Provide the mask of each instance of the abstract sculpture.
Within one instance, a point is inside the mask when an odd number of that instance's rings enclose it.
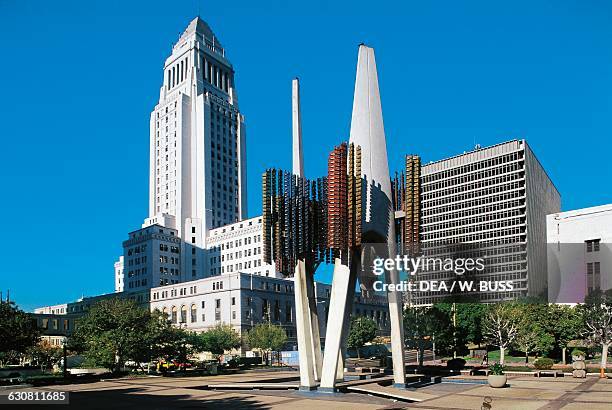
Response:
[[[296,323],[300,364],[300,389],[313,390],[320,380],[320,391],[334,391],[336,382],[343,379],[344,357],[355,288],[358,280],[362,289],[368,292],[374,279],[371,270],[371,258],[376,254],[383,257],[395,257],[395,221],[378,84],[373,48],[360,45],[349,143],[343,143],[333,149],[328,158],[328,176],[309,181],[304,177],[299,100],[299,81],[293,80],[293,173],[268,168],[263,175],[263,256],[266,263],[275,262],[277,270],[285,275],[294,277],[296,306]],[[334,263],[334,270],[326,337],[325,355],[321,358],[321,352],[313,275],[321,262]],[[401,294],[388,293],[395,384],[402,387],[405,380]],[[399,283],[398,271],[389,271],[385,278],[387,283]]]

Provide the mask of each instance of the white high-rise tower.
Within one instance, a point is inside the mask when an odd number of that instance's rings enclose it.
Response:
[[[205,247],[206,231],[246,218],[246,192],[245,135],[244,116],[239,112],[234,84],[234,71],[219,41],[207,24],[197,16],[188,26],[172,49],[172,53],[164,65],[164,80],[160,92],[159,102],[152,112],[150,122],[150,180],[149,215],[142,227],[157,224],[177,230],[179,236],[187,243],[201,249]]]

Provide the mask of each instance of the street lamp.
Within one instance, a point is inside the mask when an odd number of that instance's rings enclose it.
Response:
[[[63,344],[63,377],[66,381],[68,372],[67,367],[67,345],[68,339],[65,335],[62,340]]]

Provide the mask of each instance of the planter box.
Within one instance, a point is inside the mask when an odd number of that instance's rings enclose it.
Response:
[[[500,388],[505,387],[507,380],[507,376],[506,374],[500,375],[493,375],[489,374],[488,377],[488,382],[491,387],[496,388]]]

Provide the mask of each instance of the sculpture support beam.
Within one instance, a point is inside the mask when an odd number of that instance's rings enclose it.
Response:
[[[340,362],[341,346],[346,321],[348,321],[350,316],[350,311],[347,310],[347,296],[350,291],[351,276],[357,273],[342,262],[338,257],[335,261],[329,310],[330,313],[327,324],[325,352],[323,358],[323,365],[320,390],[333,392],[335,388],[339,362]]]
[[[402,293],[396,291],[387,293],[389,308],[389,315],[391,330],[391,345],[393,365],[394,386],[402,388],[405,387],[406,377],[405,365],[404,342],[403,313],[403,306]],[[400,283],[399,273],[395,268],[386,274],[386,282],[392,284],[396,285]],[[390,246],[389,255],[395,255],[395,246],[390,242]]]
[[[318,312],[314,282],[314,274],[307,266],[306,283],[306,288],[309,305],[309,309],[311,332],[311,347],[313,351],[314,367],[314,377],[315,381],[321,381],[322,363],[322,357],[320,333]]]
[[[306,264],[304,260],[298,260],[295,270],[294,281],[294,288],[296,312],[296,329],[299,353],[300,379],[300,389],[313,390],[316,388],[315,372],[315,356],[313,350],[313,336],[309,303],[308,293]]]

